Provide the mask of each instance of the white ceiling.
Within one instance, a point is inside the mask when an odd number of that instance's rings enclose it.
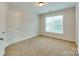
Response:
[[[22,9],[25,8],[27,10],[29,10],[35,13],[40,14],[47,13],[51,11],[55,11],[68,8],[75,7],[75,2],[48,2],[47,5],[46,5],[42,7],[36,7],[35,4],[37,2],[10,2],[8,3],[10,7],[18,7]]]

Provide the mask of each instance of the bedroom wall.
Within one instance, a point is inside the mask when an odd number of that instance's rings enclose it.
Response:
[[[21,29],[21,35],[20,38],[18,40],[16,39],[16,36],[15,39],[10,39],[10,38],[13,38],[13,36],[12,35],[9,35],[9,32],[12,31],[9,29],[9,26],[8,26],[8,41],[11,44],[13,40],[14,40],[14,42],[17,42],[26,39],[39,35],[39,16],[38,15],[27,9],[25,7],[19,7],[19,6],[17,6],[15,7],[15,6],[10,6],[10,5],[8,6],[8,13],[11,13],[11,12],[13,13],[13,12],[20,12],[21,13],[20,19],[21,23],[20,26],[22,27],[20,28]],[[8,16],[8,25],[12,24],[9,22],[14,19],[13,19],[12,20],[10,16]],[[15,34],[16,34],[16,33]],[[16,41],[17,40],[17,41]]]
[[[41,31],[40,34],[43,35],[51,37],[54,37],[66,40],[76,42],[76,36],[75,38],[76,34],[75,36],[76,32],[75,34],[76,31],[75,26],[76,22],[75,15],[75,8],[73,7],[74,8],[70,8],[66,9],[53,12],[50,12],[45,14],[41,14],[40,17],[40,24],[41,22],[40,27],[41,28],[40,31]],[[45,17],[47,16],[60,15],[62,14],[63,16],[63,29],[64,33],[62,34],[51,33],[45,32]]]

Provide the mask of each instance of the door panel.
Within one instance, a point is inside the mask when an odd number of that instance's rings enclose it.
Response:
[[[19,36],[21,31],[20,30],[20,16],[19,12],[14,11],[10,10],[8,12],[8,40],[9,44],[14,43],[18,41],[19,41],[20,37],[21,36]]]
[[[6,21],[6,9],[5,4],[1,3],[0,4],[0,55],[3,55],[5,51],[5,47],[7,38],[7,35],[6,24],[7,26]],[[3,40],[2,41],[2,39],[3,39]]]

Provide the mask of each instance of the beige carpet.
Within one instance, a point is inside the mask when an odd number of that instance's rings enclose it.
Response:
[[[76,50],[76,46],[75,43],[66,41],[60,39],[56,39],[43,36],[39,36],[26,40],[22,41],[8,46],[6,49],[5,56],[71,56],[75,55]]]

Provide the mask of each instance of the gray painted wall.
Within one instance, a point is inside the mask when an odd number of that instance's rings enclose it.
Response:
[[[13,36],[9,34],[11,30],[12,31],[12,29],[9,29],[12,27],[13,29],[13,26],[15,26],[11,24],[13,24],[15,23],[9,23],[13,21],[14,18],[15,20],[15,18],[10,17],[10,15],[8,15],[8,36],[8,40],[10,44],[13,42],[19,41],[33,37],[37,35],[39,35],[39,16],[36,14],[32,12],[24,7],[15,6],[17,7],[12,6],[8,6],[8,13],[12,14],[13,13],[20,12],[21,14],[20,19],[19,17],[20,23],[20,29],[21,29],[20,33],[21,35],[19,39],[16,38],[18,37],[15,37],[15,39],[13,39],[14,37]],[[14,31],[14,28],[13,31],[15,32],[15,36],[16,35],[16,31],[17,29]],[[11,27],[9,26],[11,25]],[[16,20],[17,20],[18,19],[16,19]],[[18,35],[17,34],[17,36],[18,36]],[[11,39],[10,40],[10,38],[11,38]]]
[[[40,34],[43,35],[51,37],[55,37],[60,38],[66,40],[75,42],[76,41],[76,37],[75,37],[76,35],[75,31],[76,33],[75,25],[76,27],[75,23],[76,25],[75,12],[75,8],[73,7],[74,8],[70,8],[66,9],[53,12],[50,12],[45,14],[41,14],[40,17],[40,24],[41,22],[40,27],[41,29],[39,30],[41,31]],[[63,27],[64,33],[62,34],[51,33],[45,32],[45,17],[47,16],[60,15],[62,14],[63,16]]]

